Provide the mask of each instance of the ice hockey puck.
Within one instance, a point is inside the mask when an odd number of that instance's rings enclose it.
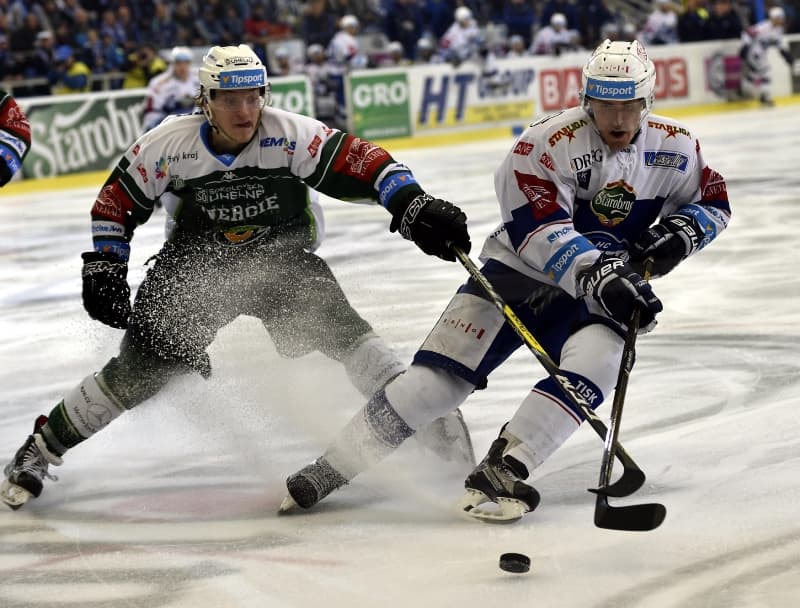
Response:
[[[530,558],[526,555],[518,553],[505,553],[500,556],[499,563],[500,568],[506,571],[514,573],[524,573],[529,571],[531,562]]]

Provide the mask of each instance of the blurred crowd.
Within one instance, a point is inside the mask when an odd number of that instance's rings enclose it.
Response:
[[[633,17],[614,9],[621,3],[602,0],[309,0],[302,2],[286,0],[177,0],[0,0],[0,81],[13,84],[15,97],[115,88],[145,87],[153,77],[166,70],[169,59],[158,52],[178,46],[193,47],[248,43],[261,55],[272,75],[304,71],[326,62],[348,67],[369,67],[435,61],[457,63],[473,57],[557,54],[566,50],[590,49],[604,39],[641,39],[646,45],[739,37],[743,29],[755,22],[752,2],[728,0],[652,0],[652,11]],[[796,2],[766,2],[767,7],[782,3],[787,17],[786,32],[797,31]],[[377,41],[367,49],[364,40]]]

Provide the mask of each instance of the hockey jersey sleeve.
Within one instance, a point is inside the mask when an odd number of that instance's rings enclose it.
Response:
[[[0,89],[0,160],[0,186],[4,185],[10,181],[14,174],[21,169],[22,163],[31,146],[31,128],[27,117],[15,100],[8,92]]]
[[[312,188],[336,199],[362,202],[366,199],[378,202],[386,208],[395,200],[412,198],[424,192],[408,166],[395,160],[388,151],[373,142],[328,127],[316,121],[312,121],[298,132],[297,147],[293,156],[292,170]]]
[[[681,215],[693,217],[703,230],[703,236],[698,246],[698,251],[706,246],[718,236],[727,226],[731,216],[731,208],[728,198],[727,187],[724,177],[706,163],[700,147],[699,140],[695,140],[695,163],[693,175],[684,182],[684,186],[676,190],[665,202],[661,216],[674,215]]]
[[[101,189],[91,209],[93,246],[96,251],[113,253],[123,260],[127,260],[130,253],[129,242],[136,226],[147,221],[152,213],[157,199],[166,189],[168,168],[161,157],[148,160],[148,148],[149,134],[145,134],[125,152]]]
[[[568,171],[560,171],[556,160],[547,151],[546,141],[530,127],[519,139],[495,173],[495,191],[500,205],[502,221],[513,250],[524,264],[542,273],[572,296],[577,298],[576,277],[578,271],[594,262],[601,253],[588,238],[576,231],[572,220],[576,185],[574,178]]]

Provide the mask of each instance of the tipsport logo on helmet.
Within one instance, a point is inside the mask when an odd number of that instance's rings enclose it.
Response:
[[[619,81],[599,80],[588,78],[586,88],[586,95],[590,97],[598,99],[619,100],[627,100],[635,98],[635,84],[631,80]]]
[[[266,86],[264,69],[252,69],[248,70],[221,71],[219,75],[220,89],[252,88]]]

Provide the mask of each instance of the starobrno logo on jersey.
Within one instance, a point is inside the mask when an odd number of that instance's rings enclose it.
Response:
[[[590,205],[592,211],[602,225],[613,227],[625,220],[629,214],[636,197],[634,188],[622,180],[608,183],[608,184],[592,198]]]

